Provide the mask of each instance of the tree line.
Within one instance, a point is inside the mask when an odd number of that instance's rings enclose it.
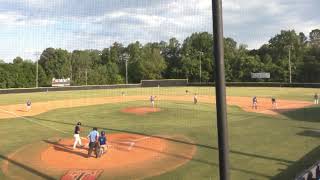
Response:
[[[187,78],[191,82],[214,82],[214,74],[215,64],[213,60],[213,35],[207,32],[194,33],[180,43],[176,38],[172,38],[167,42],[163,41],[144,44],[144,45],[137,41],[126,46],[116,42],[111,46],[102,50],[75,50],[72,52],[62,49],[48,48],[43,51],[38,62],[38,80],[39,86],[51,86],[51,79],[71,78],[71,85],[92,85],[125,83],[126,75],[126,63],[127,61],[128,83],[137,83],[144,79],[183,79]],[[303,32],[297,33],[293,30],[283,30],[270,39],[268,43],[264,44],[258,49],[249,50],[245,44],[239,44],[233,39],[229,37],[224,38],[224,43],[226,80],[230,82],[266,81],[271,82],[289,82],[289,55],[291,64],[292,76],[292,82],[305,82],[320,83],[320,29],[313,29],[307,37]],[[20,88],[35,87],[36,71],[36,63],[29,60],[24,60],[20,57],[16,57],[10,64],[0,60],[0,88]],[[270,79],[252,79],[250,73],[269,72],[271,76]]]

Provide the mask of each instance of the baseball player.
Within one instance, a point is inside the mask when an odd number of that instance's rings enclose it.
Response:
[[[28,99],[26,103],[26,106],[27,112],[31,110],[31,107],[32,103],[30,99]]]
[[[74,130],[74,140],[73,149],[76,149],[77,144],[78,144],[82,147],[83,147],[81,141],[80,134],[80,130],[81,122],[78,122],[75,127]]]
[[[252,100],[252,109],[257,109],[257,102],[258,104],[257,98],[255,95]]]
[[[272,109],[277,109],[277,105],[276,98],[272,97],[271,102],[272,100]]]
[[[98,144],[99,132],[98,132],[96,127],[94,127],[92,131],[91,131],[87,137],[88,137],[89,141],[88,157],[89,158],[91,157],[92,151],[95,151],[96,158],[98,158]]]
[[[195,94],[193,100],[194,104],[197,104],[198,100],[197,98],[197,94]]]
[[[314,98],[314,104],[318,104],[319,102],[319,97],[317,93],[315,93]]]
[[[155,104],[155,100],[156,96],[151,95],[150,97],[150,101],[153,108],[154,108]]]
[[[101,157],[103,153],[104,154],[106,152],[107,148],[107,140],[106,135],[104,131],[101,131],[101,136],[99,136],[98,141],[98,157]]]

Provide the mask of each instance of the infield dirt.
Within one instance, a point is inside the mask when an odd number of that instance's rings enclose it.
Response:
[[[20,164],[27,164],[30,168],[35,169],[40,173],[46,174],[51,177],[60,177],[72,170],[86,169],[93,170],[102,170],[103,178],[125,176],[135,179],[141,179],[146,177],[155,176],[175,169],[191,160],[196,151],[196,146],[187,138],[183,136],[145,136],[133,134],[121,133],[108,135],[108,141],[110,146],[105,154],[98,158],[93,157],[87,158],[87,146],[74,150],[72,149],[73,139],[62,139],[48,140],[23,147],[8,156],[9,160],[3,162],[2,169],[6,176],[16,179],[24,179],[24,173],[17,173],[18,169],[12,162],[16,162]],[[176,142],[175,139],[181,139]],[[87,144],[86,140],[84,143]]]
[[[21,116],[33,116],[50,111],[51,110],[62,108],[68,108],[84,106],[97,105],[102,104],[117,103],[135,101],[148,101],[149,96],[120,96],[116,97],[110,97],[88,98],[77,99],[67,100],[62,100],[42,102],[33,103],[31,111],[27,112],[25,104],[20,104],[0,106],[0,119],[13,118]],[[227,99],[227,105],[233,105],[238,106],[244,110],[248,112],[255,112],[272,115],[276,115],[282,112],[288,111],[292,110],[306,107],[312,105],[312,102],[303,101],[285,100],[277,100],[278,109],[272,109],[271,99],[267,98],[258,98],[258,109],[256,110],[252,109],[251,104],[252,100],[251,97],[238,97],[229,96]],[[156,103],[163,101],[181,101],[193,103],[193,96],[158,96]],[[215,103],[215,96],[198,96],[198,103]],[[142,114],[150,112],[150,108],[146,108],[145,111],[140,110],[139,113]]]

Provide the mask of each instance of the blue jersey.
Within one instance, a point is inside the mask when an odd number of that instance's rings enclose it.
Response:
[[[107,136],[100,136],[98,140],[100,144],[101,145],[105,145],[107,140],[106,137]]]
[[[94,130],[90,132],[88,136],[90,140],[90,142],[96,142],[96,141],[99,136],[99,132],[95,130]]]

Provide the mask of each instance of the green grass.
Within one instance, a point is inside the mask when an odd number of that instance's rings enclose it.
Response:
[[[121,113],[120,109],[130,106],[142,106],[149,102],[141,101],[123,103],[100,105],[67,109],[58,109],[31,118],[39,123],[68,132],[70,134],[64,134],[59,132],[19,118],[13,119],[0,120],[0,155],[4,156],[24,145],[58,136],[71,137],[74,124],[79,120],[87,127],[85,131],[89,131],[90,127],[95,126],[107,129],[107,133],[125,132],[142,133],[150,135],[159,134],[181,134],[193,140],[197,145],[197,153],[191,161],[173,171],[154,177],[148,178],[153,180],[164,179],[218,179],[218,159],[215,108],[213,104],[203,104],[195,105],[182,102],[161,102],[160,107],[164,111],[143,116],[137,116]],[[236,107],[228,107],[230,147],[231,179],[243,180],[254,179],[270,179],[279,180],[292,179],[305,168],[317,161],[320,154],[318,139],[320,135],[318,132],[320,107],[316,106],[275,117],[267,116],[255,113],[247,113]],[[304,99],[308,93],[312,94],[312,90],[306,89],[302,92],[293,89],[297,96],[291,95],[284,96],[289,99]],[[229,93],[240,96],[250,93],[252,89],[248,89],[246,94],[244,88],[229,89]],[[254,93],[262,96],[267,95],[267,89],[262,88]],[[175,92],[167,95],[179,95],[184,88],[174,88]],[[196,88],[192,91],[210,92],[206,89]],[[141,90],[141,93],[152,92],[153,88]],[[279,96],[286,95],[283,91],[275,91]],[[132,89],[129,91],[138,93],[138,89]],[[0,179],[4,178],[0,172]],[[56,95],[62,97],[63,93]],[[85,92],[75,92],[80,94]]]
[[[12,94],[4,94],[0,95],[0,105],[15,104],[23,104],[30,98],[32,102],[47,101],[56,100],[73,99],[93,97],[116,96],[120,96],[123,91],[128,95],[185,95],[185,90],[188,89],[190,93],[196,93],[202,95],[214,95],[215,91],[213,87],[168,87],[170,88],[163,87],[160,88],[137,88],[119,89],[97,90],[66,91],[62,92],[48,92],[34,93]],[[312,101],[313,94],[318,91],[317,89],[307,88],[278,88],[256,87],[227,87],[227,96],[248,96],[269,97],[273,96],[282,99],[288,99],[301,100]]]

